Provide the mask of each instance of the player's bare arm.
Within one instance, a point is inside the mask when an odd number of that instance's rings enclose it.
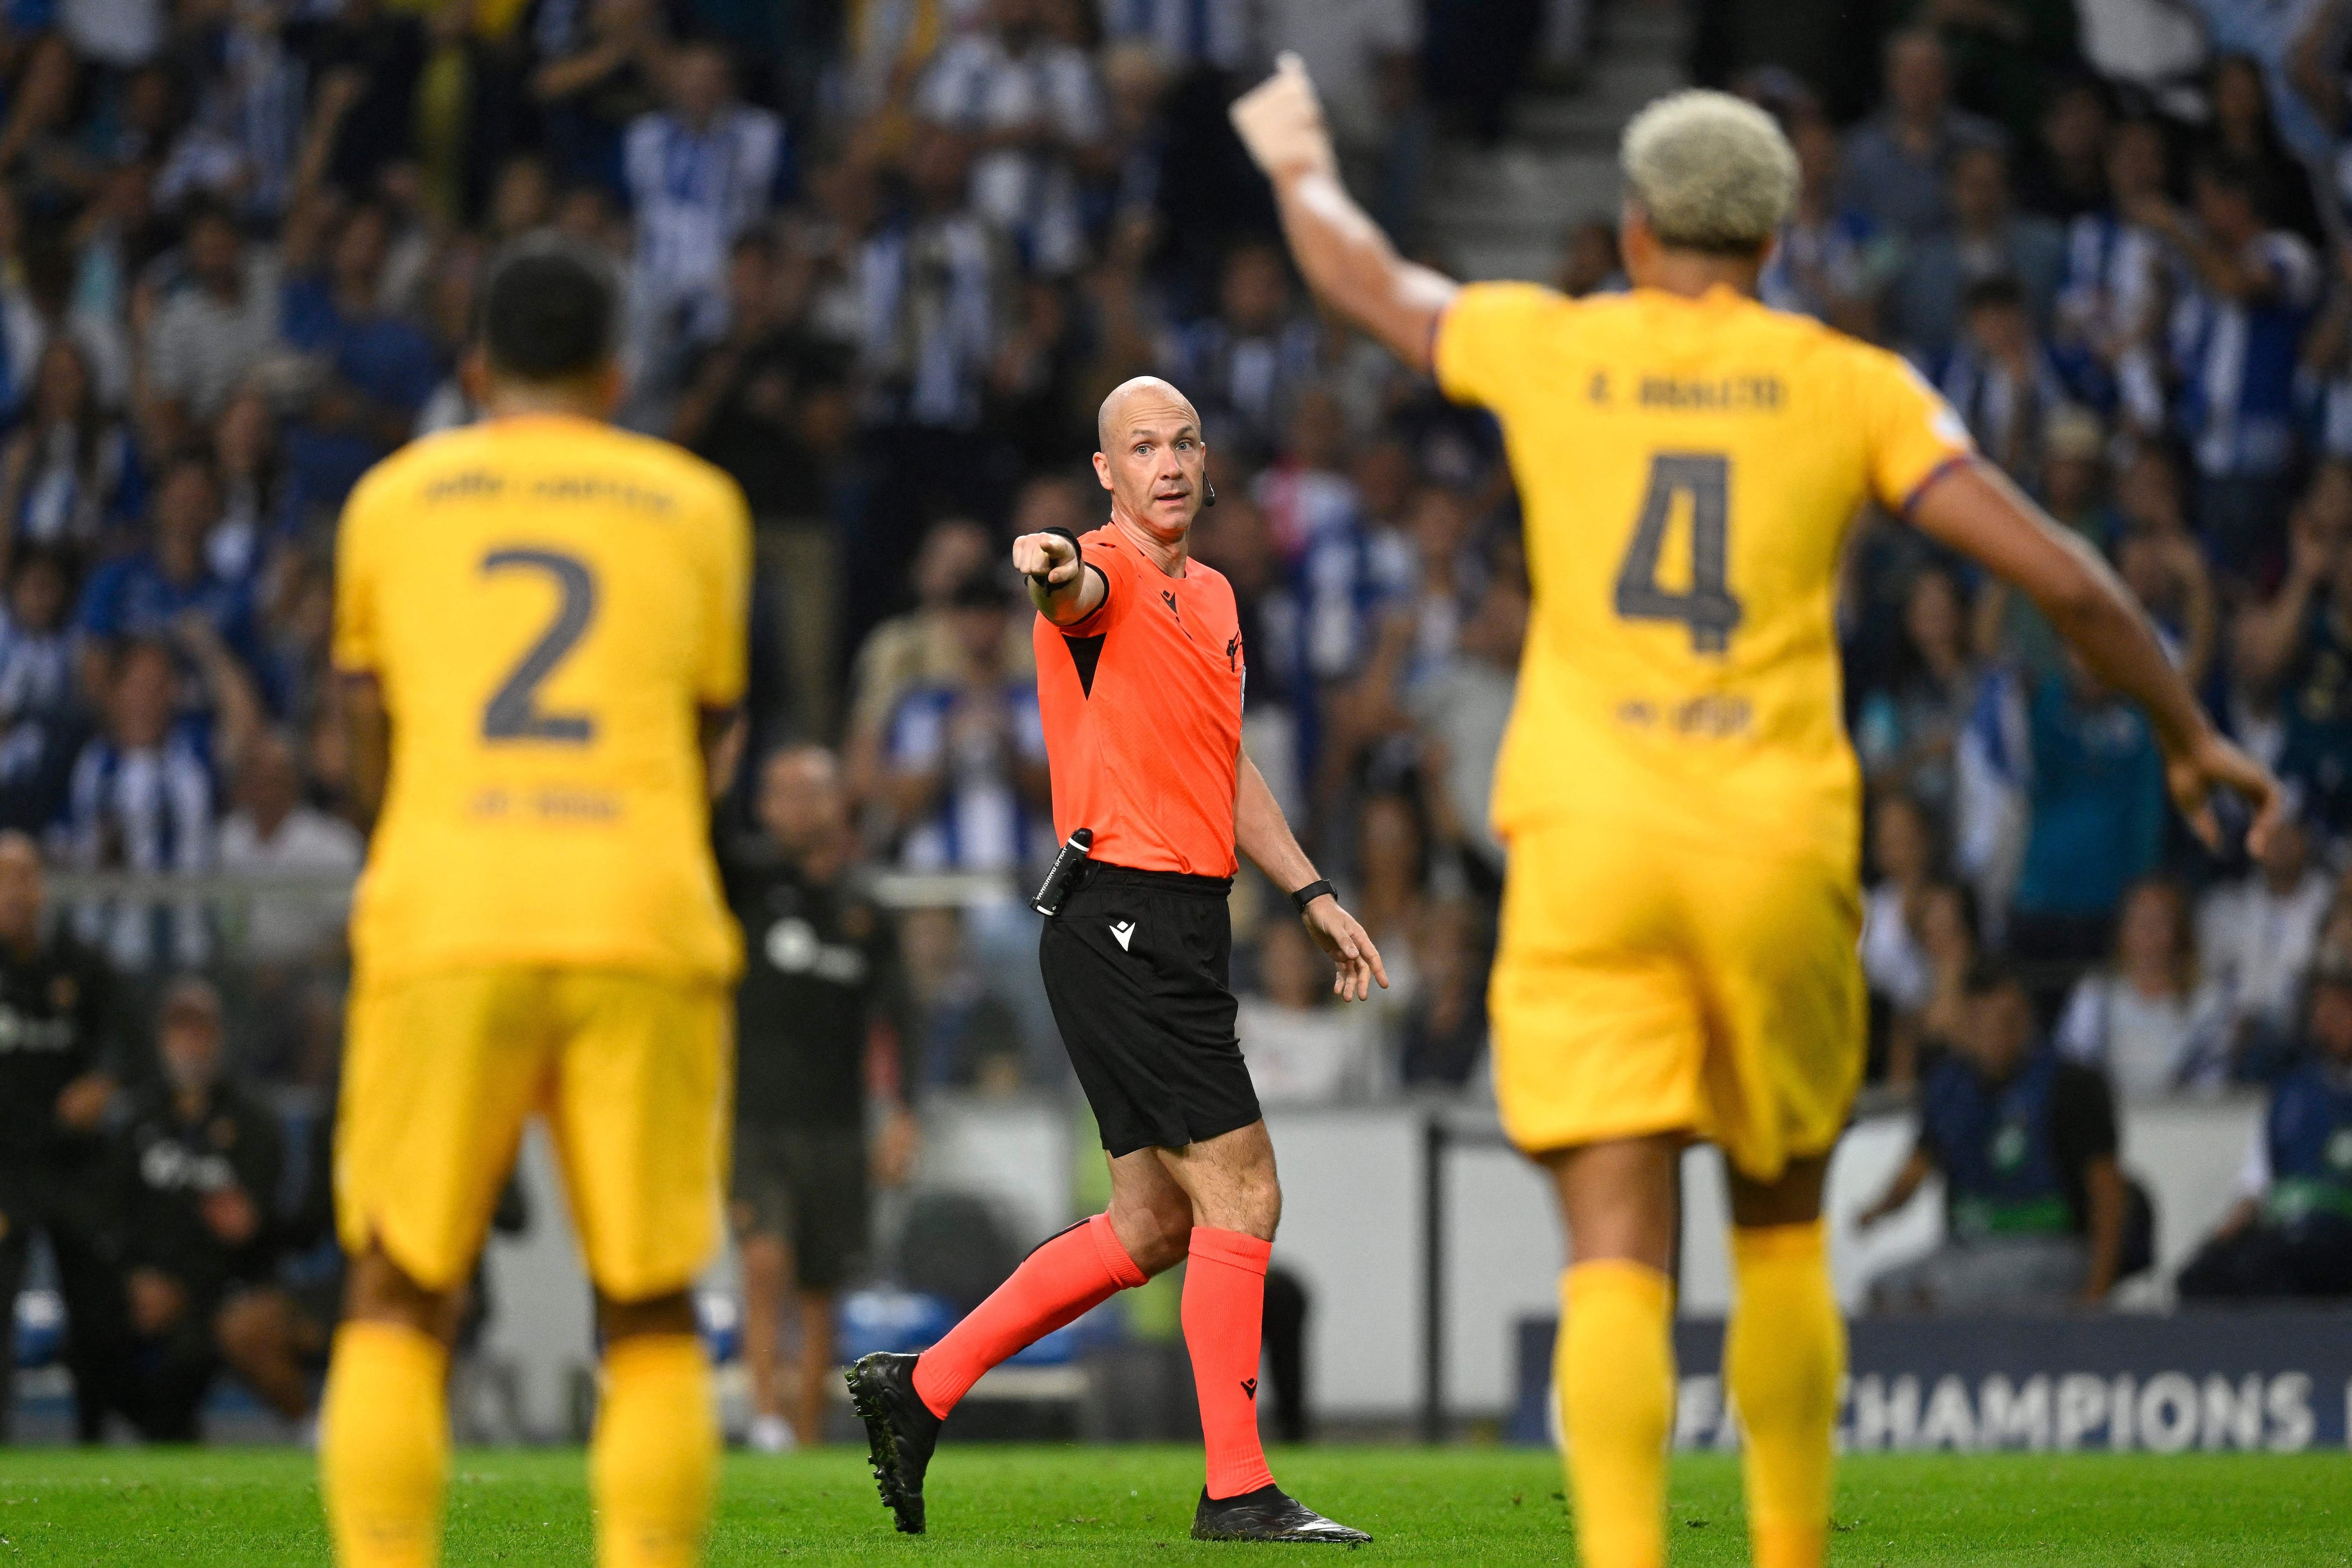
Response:
[[[2221,836],[2211,801],[2216,789],[2226,789],[2242,796],[2256,813],[2247,837],[2259,855],[2284,808],[2278,784],[2270,773],[2215,730],[2186,681],[2171,663],[2130,594],[2088,543],[2055,524],[1990,464],[1973,462],[1956,467],[1930,483],[1911,507],[1911,521],[1930,537],[1966,554],[2028,595],[2101,680],[2139,704],[2148,715],[2166,760],[2168,785],[2176,805],[2208,847],[2219,850]]]
[[[1297,892],[1320,880],[1315,867],[1296,838],[1277,801],[1244,749],[1238,761],[1235,805],[1236,845],[1283,892]],[[1375,982],[1384,989],[1390,984],[1379,951],[1360,923],[1328,889],[1309,901],[1300,915],[1311,937],[1337,966],[1333,992],[1346,1001],[1369,1000]]]
[[[1273,184],[1285,236],[1302,275],[1318,300],[1354,322],[1417,372],[1430,369],[1436,327],[1459,286],[1440,273],[1401,258],[1387,237],[1350,197],[1338,176],[1337,162],[1314,86],[1297,55],[1285,52],[1274,75],[1234,103],[1230,113],[1241,140]]]
[[[749,733],[748,718],[741,703],[727,708],[704,707],[698,710],[698,742],[704,763],[709,797],[716,799],[729,789],[740,769]]]
[[[341,677],[339,692],[353,804],[363,829],[372,830],[383,807],[389,777],[391,752],[391,723],[377,678],[371,672],[346,672]]]

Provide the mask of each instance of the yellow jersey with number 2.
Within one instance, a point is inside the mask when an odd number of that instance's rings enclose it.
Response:
[[[721,899],[711,850],[698,710],[732,707],[745,686],[751,537],[746,502],[730,477],[677,447],[585,419],[553,416],[499,419],[417,441],[371,470],[349,500],[338,540],[335,666],[377,678],[392,721],[393,753],[388,793],[352,915],[354,959],[370,984],[462,968],[519,965],[614,968],[685,980],[729,980],[740,966],[740,941]]]
[[[1436,374],[1449,396],[1486,405],[1499,417],[1521,500],[1534,600],[1517,703],[1497,773],[1493,815],[1504,836],[1563,814],[1626,816],[1714,843],[1757,834],[1851,851],[1858,837],[1859,773],[1843,728],[1834,599],[1843,540],[1865,497],[1899,511],[1931,475],[1971,450],[1962,423],[1899,357],[1720,288],[1697,300],[1649,289],[1576,300],[1532,285],[1466,286],[1444,315],[1435,343]]]

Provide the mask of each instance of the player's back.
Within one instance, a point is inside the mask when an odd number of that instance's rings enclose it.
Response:
[[[1840,555],[1850,521],[1870,495],[1899,507],[1928,475],[1969,448],[1958,421],[1895,356],[1719,288],[1699,300],[1653,290],[1574,301],[1532,286],[1481,285],[1463,290],[1439,334],[1438,370],[1449,392],[1488,405],[1501,418],[1521,497],[1535,600],[1514,718],[1497,775],[1495,817],[1505,831],[1563,813],[1627,816],[1692,837],[1763,836],[1852,853],[1859,794],[1858,773],[1843,728],[1834,601]]]
[[[549,416],[499,419],[416,443],[377,467],[352,495],[339,543],[337,666],[376,675],[393,728],[391,780],[353,919],[354,954],[371,977],[490,964],[596,965],[688,976],[727,976],[736,968],[738,945],[711,861],[698,710],[731,706],[742,690],[749,525],[740,490],[723,474],[673,447],[584,419]]]

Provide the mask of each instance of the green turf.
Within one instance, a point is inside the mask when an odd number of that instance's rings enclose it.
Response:
[[[2352,1458],[2338,1455],[2047,1456],[1864,1456],[1844,1466],[1832,1561],[1843,1564],[2021,1564],[2168,1568],[2263,1563],[2352,1568]],[[893,1536],[857,1455],[844,1449],[776,1458],[730,1457],[711,1563],[1131,1563],[1266,1550],[1192,1544],[1185,1538],[1200,1470],[1197,1451],[1165,1448],[950,1448],[936,1463],[929,1489],[933,1534],[919,1540]],[[181,1567],[325,1563],[310,1460],[299,1453],[222,1449],[207,1451],[0,1450],[0,1568],[18,1563]],[[1276,1470],[1299,1496],[1380,1538],[1360,1563],[1566,1563],[1570,1539],[1555,1463],[1539,1451],[1325,1448],[1276,1453]],[[576,1452],[470,1451],[457,1458],[447,1563],[585,1564],[590,1548],[582,1462]],[[1736,1465],[1712,1455],[1676,1463],[1672,1508],[1673,1561],[1681,1565],[1744,1563]]]

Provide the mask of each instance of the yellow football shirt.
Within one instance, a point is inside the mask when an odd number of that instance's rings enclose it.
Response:
[[[355,961],[372,980],[502,963],[615,967],[688,978],[728,979],[740,966],[740,940],[724,908],[711,852],[698,710],[737,703],[746,678],[750,525],[743,496],[730,478],[675,447],[583,419],[548,416],[500,419],[415,442],[370,471],[348,501],[338,542],[335,666],[377,677],[392,722],[393,752],[388,791],[352,918]]]
[[[1565,813],[1616,816],[1717,844],[1815,845],[1849,857],[1858,838],[1859,772],[1843,729],[1833,599],[1847,527],[1867,497],[1897,510],[1942,467],[1971,452],[1962,422],[1898,357],[1720,288],[1697,300],[1651,290],[1573,300],[1535,285],[1487,284],[1465,287],[1444,317],[1435,343],[1436,373],[1449,396],[1486,405],[1499,417],[1522,505],[1534,603],[1516,704],[1497,772],[1493,816],[1505,836]]]

